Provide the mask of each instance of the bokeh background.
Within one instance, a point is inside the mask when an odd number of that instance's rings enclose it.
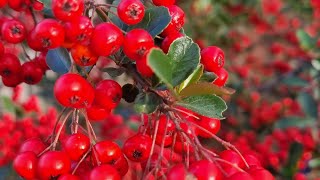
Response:
[[[180,0],[176,2],[186,12],[186,24],[183,31],[195,40],[201,48],[211,45],[219,46],[224,50],[226,57],[226,68],[230,74],[227,86],[236,90],[235,95],[222,97],[228,102],[228,109],[225,114],[226,118],[222,123],[222,129],[219,136],[232,143],[243,153],[254,153],[269,170],[279,179],[312,180],[320,177],[320,145],[319,141],[320,109],[320,21],[320,0]],[[53,98],[52,91],[53,84],[57,76],[53,72],[48,72],[40,84],[35,86],[21,85],[13,89],[0,85],[0,180],[18,179],[11,167],[11,162],[22,142],[31,137],[39,137],[44,139],[50,134],[56,118],[61,110]],[[120,143],[138,128],[138,117],[134,112],[129,104],[123,102],[105,121],[93,124],[100,137],[115,140]],[[125,75],[116,78],[122,85],[132,81]],[[29,14],[14,14],[26,22],[31,21]],[[103,74],[93,71],[92,79],[101,77],[110,78],[108,74]],[[98,67],[114,66],[108,59],[104,59]],[[19,52],[18,48],[9,46],[7,50]],[[215,74],[205,74],[204,78],[215,78]],[[0,18],[5,10],[1,9]],[[203,143],[211,143],[209,140]]]

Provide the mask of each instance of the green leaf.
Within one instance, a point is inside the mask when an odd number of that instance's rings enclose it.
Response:
[[[289,117],[283,118],[277,121],[274,125],[275,128],[285,129],[289,127],[297,127],[302,128],[307,127],[311,127],[315,125],[316,125],[316,123],[315,119],[310,118],[306,118],[291,116],[293,117]]]
[[[286,164],[286,165],[283,170],[283,174],[287,177],[293,177],[293,176],[296,172],[298,169],[297,163],[301,158],[303,151],[303,145],[299,143],[295,142],[291,144],[289,151],[289,155],[288,160]]]
[[[177,103],[177,105],[182,106],[195,112],[200,114],[201,115],[209,117],[223,119],[223,115],[222,114],[227,108],[227,106],[223,99],[215,95],[198,95],[196,96],[192,96],[182,99],[182,101]]]
[[[285,84],[289,86],[298,87],[304,87],[308,85],[308,81],[302,79],[298,77],[297,77],[290,76],[285,78],[281,81]]]
[[[316,168],[320,167],[320,158],[314,158],[316,159],[311,159],[308,163],[309,167],[312,168]]]
[[[207,82],[198,82],[200,83],[192,84],[184,89],[180,92],[180,95],[184,97],[198,95],[214,94],[217,95],[231,95],[235,93],[235,90],[227,87],[219,87],[211,83]]]
[[[297,98],[298,101],[306,114],[307,115],[310,117],[317,119],[318,115],[317,107],[317,103],[314,99],[310,94],[304,92],[300,92]]]
[[[303,29],[302,31],[301,29],[296,32],[296,35],[300,43],[300,45],[303,49],[307,50],[312,49],[315,45],[316,41],[312,38],[311,38],[309,34],[307,34]]]
[[[46,62],[49,68],[53,71],[60,74],[64,74],[68,72],[71,67],[71,59],[68,50],[64,48],[59,47],[59,48],[52,49],[47,52],[46,58]]]
[[[123,74],[125,72],[124,69],[120,68],[108,67],[106,68],[104,68],[100,71],[106,72],[112,77],[114,78],[119,76]]]
[[[198,66],[190,76],[181,84],[179,88],[179,92],[188,86],[199,81],[203,73],[204,67],[203,65],[198,65]]]
[[[161,101],[160,97],[153,93],[143,93],[145,92],[138,94],[135,100],[134,105],[134,109],[139,113],[145,113],[149,114],[154,112],[157,108]]]
[[[159,79],[165,83],[168,87],[172,89],[172,67],[169,58],[159,49],[152,49],[148,55],[147,63],[151,69],[152,69]]]
[[[159,7],[152,7],[146,10],[145,14],[143,19],[139,24],[132,26],[129,27],[128,30],[129,31],[133,29],[140,28],[147,30],[151,35],[153,37],[160,34],[168,25],[171,21],[171,17],[167,8],[162,6],[157,6]]]
[[[5,111],[13,113],[15,112],[16,106],[13,102],[9,97],[3,96],[2,98],[1,96],[2,103],[2,107],[3,107]]]
[[[173,79],[172,84],[173,82],[173,86],[179,85],[191,75],[197,67],[200,62],[200,49],[198,45],[192,41],[192,39],[188,37],[183,37],[177,39],[171,44],[169,49],[168,56],[170,60],[172,65],[173,75],[172,74]]]

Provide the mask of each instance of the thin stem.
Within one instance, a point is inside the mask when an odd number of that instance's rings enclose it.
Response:
[[[58,125],[58,124],[62,118],[63,114],[67,111],[68,108],[65,107],[61,112],[59,115],[57,120],[54,126],[53,133],[52,131],[51,138],[51,144],[53,141],[55,136],[55,132]]]
[[[85,159],[91,151],[92,150],[92,146],[90,146],[90,148],[82,157],[79,161],[76,166],[72,172],[72,174],[73,176],[80,165]]]
[[[73,111],[70,111],[65,117],[63,120],[61,125],[57,133],[53,142],[52,143],[52,149],[55,150],[56,148],[57,143],[59,139],[61,133],[66,122]]]

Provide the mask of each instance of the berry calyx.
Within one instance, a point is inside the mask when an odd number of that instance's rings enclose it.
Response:
[[[150,136],[141,134],[137,134],[127,139],[123,146],[123,151],[127,158],[132,161],[137,162],[142,162],[148,159],[151,150],[152,140]]]
[[[28,61],[30,62],[25,62],[22,66],[22,76],[23,82],[24,82],[31,85],[39,83],[41,80],[43,75],[43,71],[41,67],[35,62],[33,61]]]
[[[133,25],[139,23],[143,18],[145,13],[145,9],[143,3],[139,0],[121,0],[117,8],[117,12],[120,19],[125,23],[129,25]]]
[[[98,56],[95,55],[88,46],[83,45],[79,44],[76,44],[76,45],[72,47],[70,51],[73,58],[74,62],[80,66],[91,66],[95,64],[98,60]]]
[[[15,75],[20,73],[22,69],[19,59],[15,55],[7,53],[5,54],[3,54],[0,58],[0,75],[3,77],[11,77]]]
[[[6,41],[10,43],[19,43],[23,41],[26,37],[26,29],[24,25],[20,21],[13,19],[5,21],[2,25],[1,32],[2,38]]]
[[[205,70],[209,71],[210,72],[215,72],[223,67],[225,62],[224,58],[225,58],[224,52],[218,47],[216,46],[209,46],[211,47],[204,48],[201,52],[201,62],[204,66]]]
[[[52,9],[53,13],[55,16],[57,18],[64,21],[69,21],[81,16],[82,13],[84,9],[84,0],[53,0],[52,3]]]

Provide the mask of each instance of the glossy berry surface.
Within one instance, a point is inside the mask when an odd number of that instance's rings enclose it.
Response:
[[[90,139],[86,136],[84,134],[78,133],[74,133],[76,134],[73,134],[67,138],[63,145],[65,151],[68,155],[71,160],[75,161],[79,161],[85,153],[89,150],[90,146]]]
[[[71,164],[70,160],[68,156],[65,152],[57,151],[49,151],[45,153],[39,158],[39,159],[37,167],[37,171],[40,178],[41,179],[48,179],[57,177],[60,175],[65,174],[69,172],[71,168]]]
[[[150,136],[139,134],[137,134],[127,139],[123,146],[123,151],[127,158],[132,161],[137,162],[141,162],[147,160],[150,154],[151,149],[150,149],[152,142],[152,138],[151,140]]]
[[[6,53],[0,57],[0,75],[3,77],[10,77],[17,74],[21,72],[22,68],[21,67],[20,61],[19,61],[18,57],[12,54]]]
[[[133,25],[139,23],[143,18],[145,13],[145,9],[143,3],[139,0],[121,0],[117,8],[117,12],[120,19],[125,23],[129,25]]]
[[[160,6],[167,6],[174,5],[175,4],[175,0],[153,0],[151,1],[155,4],[153,5]]]
[[[2,38],[6,41],[10,43],[19,43],[23,41],[26,37],[26,29],[24,25],[24,24],[17,20],[13,19],[5,21],[2,25],[1,30],[1,32]]]
[[[87,108],[86,109],[87,114],[88,118],[92,121],[98,121],[105,120],[107,118],[111,111],[110,109],[106,109],[94,103],[92,105]]]
[[[22,66],[22,76],[23,82],[24,82],[31,85],[36,84],[40,82],[43,76],[43,71],[41,67],[36,62],[32,61],[27,61],[29,62],[25,62]]]
[[[94,90],[90,84],[83,78],[80,75],[76,74],[68,73],[63,75],[55,82],[54,89],[54,95],[59,103],[64,106],[67,107],[80,108],[87,107],[91,105],[94,99]]]
[[[102,56],[108,56],[114,53],[119,50],[119,49],[123,43],[123,39],[124,39],[123,35],[120,29],[116,26],[110,23],[102,23],[95,27],[95,28],[91,37],[90,46],[91,50],[97,55]]]
[[[239,154],[234,151],[230,150],[225,150],[220,153],[220,158],[225,160],[229,162],[235,166],[242,168],[245,166],[244,163]],[[238,172],[238,170],[230,165],[225,163],[221,163],[221,165],[227,174],[231,175],[237,172]]]
[[[106,79],[98,83],[95,90],[95,100],[97,104],[106,109],[112,109],[116,107],[119,103],[122,97],[122,90],[120,85],[115,81]]]
[[[52,3],[52,9],[53,13],[55,16],[57,18],[64,21],[69,21],[73,20],[78,17],[82,15],[84,8],[84,0],[53,0]]]
[[[204,48],[201,52],[201,62],[204,66],[205,70],[209,71],[210,72],[214,72],[220,69],[224,66],[225,61],[225,57],[224,53],[219,47],[215,46],[210,46],[206,48]]]
[[[103,164],[112,164],[116,162],[122,155],[122,153],[121,149],[115,142],[105,140],[107,141],[101,141],[94,145],[94,152],[95,150],[94,156],[97,156],[97,159]]]
[[[162,35],[167,36],[173,33],[176,33],[180,31],[183,26],[185,22],[185,14],[183,10],[179,7],[175,5],[171,5],[167,7],[169,11],[171,17],[171,21],[169,25],[166,27],[162,33]]]
[[[170,34],[169,35],[165,37],[163,41],[162,40],[161,49],[166,53],[168,53],[170,46],[174,40],[179,39],[177,38],[183,37],[183,34],[178,32]]]
[[[216,165],[214,163],[207,160],[199,160],[201,161],[197,161],[191,164],[189,168],[189,172],[195,176],[198,180],[206,180],[210,179],[214,180],[218,180],[222,179],[222,175],[220,171]]]
[[[167,174],[166,178],[168,179],[166,180],[170,180],[185,179],[187,175],[187,173],[188,173],[186,168],[185,168],[184,164],[181,163],[176,165],[171,168],[170,169]]]
[[[219,119],[206,117],[205,116],[201,116],[200,120],[197,121],[197,124],[201,127],[210,132],[210,134],[207,132],[199,128],[196,129],[198,135],[204,138],[211,138],[213,133],[214,135],[218,133],[220,129],[221,123]]]
[[[218,77],[213,81],[213,85],[214,84],[220,87],[225,85],[229,75],[227,71],[223,68],[221,68],[214,72]]]
[[[124,40],[123,49],[126,56],[133,60],[138,60],[144,57],[148,51],[150,49],[154,46],[154,42],[152,36],[146,30],[142,29],[136,29],[129,31],[126,35]]]
[[[17,155],[14,160],[13,163],[13,167],[16,172],[22,177],[26,179],[34,179],[36,176],[36,171],[38,159],[35,153],[30,151],[26,151],[28,152],[23,152]]]
[[[85,16],[80,16],[80,17],[73,19],[75,20],[65,22],[64,26],[65,32],[66,40],[73,43],[89,43],[89,41],[93,32],[94,28],[89,18]]]
[[[36,26],[29,35],[28,40],[28,44],[32,49],[37,50],[44,50],[56,48],[62,45],[64,41],[65,34],[63,26],[57,21],[53,19],[46,19],[37,24]]]
[[[41,139],[37,138],[33,138],[29,139],[23,143],[20,147],[19,151],[20,153],[29,151],[33,152],[37,155],[43,151],[44,149],[45,151],[46,146],[42,141]]]
[[[110,165],[109,165],[103,164],[105,165],[98,166],[93,169],[90,173],[89,179],[92,180],[120,180],[121,178],[121,177],[116,169]]]
[[[148,53],[147,55],[140,59],[136,61],[136,66],[137,70],[142,76],[147,77],[152,77],[154,73],[153,71],[147,63],[147,59]]]

